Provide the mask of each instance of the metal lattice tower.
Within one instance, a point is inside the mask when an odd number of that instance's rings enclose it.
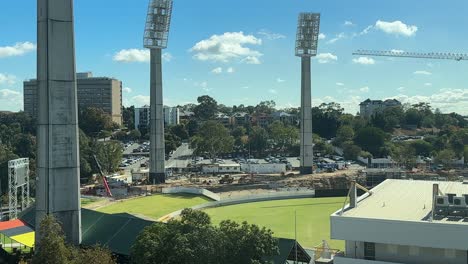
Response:
[[[353,55],[372,56],[390,57],[413,58],[432,59],[455,60],[457,61],[468,60],[468,54],[456,53],[438,53],[434,52],[426,53],[408,52],[400,51],[379,51],[363,50],[359,50],[353,53]]]
[[[320,22],[320,14],[316,13],[302,13],[299,15],[295,51],[296,56],[301,57],[301,127],[300,166],[301,174],[313,174],[313,147],[312,124],[311,74],[311,57],[317,56],[318,41]]]
[[[162,66],[162,50],[167,47],[173,4],[172,0],[150,0],[147,15],[144,36],[144,47],[150,49],[150,161],[149,165],[150,169],[149,181],[153,184],[165,183],[165,148],[164,127],[163,104]]]
[[[19,213],[18,208],[18,189],[20,189],[21,207],[21,211],[22,211],[29,207],[30,203],[29,184],[29,159],[24,158],[22,159],[12,160],[8,162],[8,176],[9,204],[9,215],[10,219],[16,219]]]

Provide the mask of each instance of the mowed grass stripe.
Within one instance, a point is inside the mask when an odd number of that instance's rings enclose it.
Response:
[[[122,202],[116,202],[104,207],[98,208],[97,211],[110,214],[125,213],[148,216],[153,219],[157,219],[163,216],[178,210],[191,207],[197,205],[212,201],[208,198],[201,196],[186,194],[172,194],[170,195],[160,194],[155,195],[121,201]]]
[[[251,203],[209,209],[205,210],[211,217],[214,224],[218,224],[223,220],[229,219],[238,222],[246,221],[249,223],[267,227],[272,230],[277,237],[291,238],[295,237],[294,225],[295,211],[297,214],[297,233],[298,241],[304,246],[309,248],[318,245],[323,239],[327,240],[332,248],[340,249],[344,249],[344,242],[340,241],[330,240],[330,215],[337,210],[342,207],[345,197],[332,198],[313,198],[282,200]]]

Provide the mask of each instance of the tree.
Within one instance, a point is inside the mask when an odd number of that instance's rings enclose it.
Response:
[[[92,176],[93,170],[93,166],[90,164],[95,164],[92,155],[92,151],[93,153],[91,146],[92,143],[86,135],[82,130],[79,130],[79,140],[80,162],[80,177],[85,178],[89,178]]]
[[[98,142],[96,146],[96,155],[101,165],[103,170],[108,173],[112,173],[118,170],[119,166],[121,162],[123,153],[123,149],[120,142],[114,141],[107,141],[105,142]]]
[[[133,129],[135,130],[131,130],[128,135],[128,138],[134,141],[136,141],[140,139],[142,135],[139,130]]]
[[[447,149],[441,151],[436,155],[435,160],[436,163],[443,164],[446,168],[450,168],[452,164],[452,162],[455,158],[456,155],[455,154],[452,149]]]
[[[209,217],[205,212],[188,209],[184,209],[181,214],[180,220],[170,220],[167,224],[161,223],[156,223],[144,229],[139,235],[131,251],[131,259],[133,263],[146,264],[154,263],[169,264],[177,263],[186,264],[211,264],[224,263],[228,264],[241,263],[265,263],[262,257],[269,256],[273,256],[278,254],[277,241],[272,236],[272,232],[263,228],[245,223],[241,225],[230,221],[225,221],[221,222],[219,227],[212,225]]]
[[[33,257],[32,262],[34,264],[41,264],[45,263],[52,264],[62,264],[71,263],[72,258],[72,254],[71,250],[67,246],[65,242],[65,237],[62,230],[60,224],[56,221],[54,217],[50,215],[45,215],[40,224],[40,230],[41,238],[36,248],[36,253]]]
[[[346,141],[348,142],[344,142],[343,147],[344,145],[343,150],[344,158],[347,160],[357,160],[358,156],[361,154],[362,150],[359,146],[357,146],[351,141]]]
[[[221,124],[215,121],[208,121],[203,123],[198,132],[197,135],[192,138],[191,144],[191,148],[194,149],[194,153],[198,155],[205,153],[207,153],[211,159],[217,158],[220,153],[226,153],[232,151],[234,142],[234,138],[230,135],[228,130]]]
[[[354,137],[355,133],[353,128],[349,125],[343,125],[337,130],[337,134],[335,140],[334,139],[334,144],[338,146],[342,146],[344,142],[351,141]]]
[[[404,165],[406,169],[411,169],[413,165],[416,161],[415,153],[415,149],[410,146],[412,145],[405,143],[403,143],[398,145],[394,145],[391,151],[391,158],[399,164]]]
[[[290,126],[286,126],[280,121],[274,121],[269,127],[270,132],[270,136],[277,151],[282,152],[286,149],[290,147],[298,140],[299,136],[299,130],[298,132],[296,128]]]
[[[205,95],[197,98],[198,103],[199,103],[194,109],[195,116],[200,120],[206,121],[207,120],[212,120],[215,118],[216,114],[218,111],[218,105],[215,99],[207,95]]]
[[[171,133],[165,133],[165,154],[168,155],[179,147],[180,147],[182,143],[180,138],[175,135]]]
[[[131,107],[123,107],[122,111],[123,123],[128,129],[136,129],[135,126],[134,120],[135,114],[135,107],[133,106],[129,106]]]
[[[255,112],[258,114],[270,114],[274,112],[275,111],[276,103],[272,100],[268,101],[264,101],[260,102],[256,107],[255,105]]]
[[[37,244],[36,253],[32,258],[31,263],[36,264],[41,264],[45,263],[50,264],[115,264],[116,262],[110,251],[97,245],[87,249],[82,249],[76,248],[71,245],[66,244],[64,235],[61,226],[52,215],[45,215],[40,224],[41,239]]]
[[[103,130],[111,130],[113,125],[112,121],[111,116],[103,111],[102,109],[89,107],[91,108],[87,108],[80,112],[79,119],[79,125],[82,130],[89,136],[95,137]]]
[[[339,104],[335,103],[324,103],[319,106],[312,108],[312,118],[314,121],[313,132],[321,136],[321,137],[329,139],[335,137],[337,130],[340,125],[340,120],[344,110]]]
[[[412,141],[409,145],[414,151],[412,151],[414,154],[420,156],[429,157],[431,153],[433,150],[433,146],[429,142],[422,140],[414,140],[416,141]]]
[[[186,140],[189,139],[189,134],[185,126],[181,124],[170,127],[171,134],[172,133],[178,137],[182,140]]]
[[[378,128],[374,127],[367,127],[358,131],[355,138],[354,142],[364,150],[369,152],[374,156],[381,156],[382,148],[385,146],[386,136],[385,132]]]
[[[268,146],[268,142],[269,136],[266,130],[260,127],[256,126],[254,127],[253,127],[251,132],[249,136],[249,145],[252,151],[256,152],[258,156],[262,156],[264,152]]]

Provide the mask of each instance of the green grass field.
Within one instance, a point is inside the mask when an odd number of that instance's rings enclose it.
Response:
[[[337,210],[342,207],[345,197],[338,198],[316,198],[296,199],[272,201],[243,204],[209,209],[205,210],[212,218],[213,223],[217,224],[223,220],[228,219],[238,222],[247,221],[248,223],[255,224],[269,228],[273,231],[275,236],[286,238],[294,238],[295,234],[294,229],[295,210],[297,213],[297,233],[298,241],[305,247],[313,247],[321,243],[323,239],[327,240],[331,247],[337,249],[344,249],[344,241],[330,240],[330,215]]]
[[[98,211],[111,214],[120,213],[128,213],[138,215],[143,215],[155,219],[159,218],[175,211],[211,201],[211,200],[205,197],[187,194],[173,194],[169,195],[155,195],[127,200],[120,202],[113,203],[107,206],[96,209]]]

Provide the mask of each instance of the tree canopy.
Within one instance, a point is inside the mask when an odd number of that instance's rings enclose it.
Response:
[[[205,121],[201,126],[197,134],[192,138],[191,142],[191,146],[195,153],[199,155],[206,153],[212,159],[217,158],[220,153],[226,153],[232,151],[234,143],[234,138],[230,134],[228,130],[221,124],[215,121]]]
[[[231,221],[222,221],[218,227],[212,225],[210,218],[205,212],[188,209],[183,209],[179,220],[170,220],[167,224],[158,222],[146,228],[139,234],[131,252],[131,259],[133,263],[144,264],[158,263],[163,264],[215,264],[264,263],[263,257],[278,255],[277,241],[270,230],[246,223],[238,224]]]

